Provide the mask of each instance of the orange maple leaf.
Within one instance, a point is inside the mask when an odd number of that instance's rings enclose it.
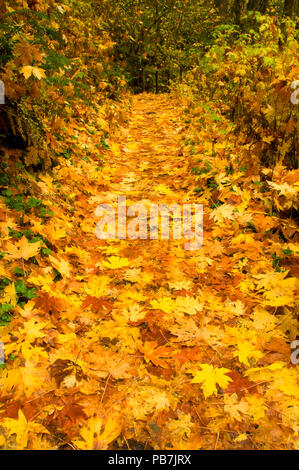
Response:
[[[167,368],[169,367],[167,363],[161,358],[167,358],[172,355],[173,351],[165,346],[158,346],[158,343],[154,341],[146,341],[143,346],[141,343],[139,346],[139,350],[144,354],[144,358],[147,363],[151,362],[158,367]]]
[[[5,248],[6,253],[5,257],[9,259],[22,259],[27,260],[32,257],[36,256],[39,253],[42,243],[43,242],[39,241],[34,243],[30,243],[24,235],[19,241],[14,244],[10,242],[7,243],[6,250]]]

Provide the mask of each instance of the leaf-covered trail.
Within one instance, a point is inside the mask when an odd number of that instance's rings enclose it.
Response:
[[[232,449],[292,448],[297,445],[298,417],[297,369],[290,364],[289,332],[296,327],[289,310],[294,304],[294,278],[285,279],[286,273],[273,270],[269,243],[262,243],[262,232],[245,233],[244,229],[256,206],[242,173],[231,176],[234,192],[228,192],[226,179],[221,176],[227,161],[216,156],[208,157],[218,171],[223,205],[215,208],[212,191],[206,185],[201,196],[194,192],[194,178],[184,144],[184,121],[182,108],[167,96],[139,95],[134,98],[129,122],[121,127],[110,140],[103,168],[90,159],[83,160],[78,156],[71,162],[61,160],[53,175],[42,179],[40,187],[47,195],[54,213],[53,219],[42,226],[31,224],[47,236],[55,253],[45,258],[36,250],[36,263],[32,264],[21,246],[23,264],[30,275],[26,281],[38,289],[38,297],[19,309],[12,324],[2,332],[7,353],[17,357],[1,375],[0,382],[5,409],[0,422],[6,445],[22,448],[56,448],[63,445],[81,449],[129,448],[164,449]],[[99,204],[116,204],[118,196],[126,196],[127,207],[136,202],[144,204],[161,203],[165,205],[204,202],[204,246],[198,251],[184,251],[184,240],[100,240],[95,237],[96,209]],[[208,136],[213,130],[208,115],[201,136],[201,145],[210,151]],[[80,141],[90,148],[98,143],[95,134],[86,134]],[[264,231],[272,226],[270,217],[260,218]],[[19,257],[11,249],[5,262],[9,263]],[[220,151],[225,147],[224,135],[218,139]],[[21,436],[14,441],[16,425]],[[75,125],[69,132],[79,132]]]

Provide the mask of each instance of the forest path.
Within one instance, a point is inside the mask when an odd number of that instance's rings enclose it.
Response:
[[[122,130],[122,135],[120,141],[122,152],[119,158],[112,160],[112,164],[120,167],[120,173],[123,178],[120,191],[124,190],[135,199],[151,196],[159,200],[158,192],[153,191],[156,186],[164,184],[175,190],[184,179],[180,169],[185,166],[183,157],[178,155],[181,140],[180,131],[182,126],[181,111],[171,101],[167,95],[159,95],[143,94],[134,96],[130,121],[128,127]],[[135,174],[135,179],[130,182],[124,178],[132,178]]]
[[[24,237],[4,246],[4,262],[10,265],[12,259],[22,261],[28,285],[36,287],[37,297],[16,310],[11,323],[1,332],[6,354],[16,357],[0,374],[0,388],[7,405],[1,423],[14,434],[17,420],[21,429],[28,423],[30,441],[34,448],[112,449],[254,449],[279,447],[283,432],[287,443],[282,448],[297,447],[298,390],[296,368],[290,365],[289,331],[297,332],[296,323],[288,309],[277,312],[277,306],[293,306],[296,278],[285,278],[288,272],[274,269],[270,242],[264,233],[280,221],[265,214],[250,175],[229,166],[237,149],[231,141],[228,154],[228,123],[205,103],[197,103],[196,116],[187,124],[183,107],[167,95],[142,94],[134,97],[127,122],[121,120],[107,141],[103,143],[103,118],[94,115],[94,126],[86,130],[76,120],[70,123],[64,144],[68,148],[76,140],[80,146],[66,158],[62,156],[51,174],[42,177],[37,186],[47,197],[53,213],[42,225],[34,217],[31,222],[35,234],[43,233],[52,249],[49,254],[40,253],[40,242],[30,243]],[[169,239],[151,239],[147,230],[144,239],[134,239],[114,233],[113,213],[118,214],[120,196],[128,208],[139,203],[139,227],[149,223],[149,210],[152,204],[181,205],[202,202],[204,207],[203,244],[198,250],[186,250],[185,239],[173,239],[171,226]],[[99,238],[104,205],[109,208],[108,229],[111,239]],[[127,218],[129,236],[137,230],[136,214],[130,213]],[[7,296],[14,296],[8,285]],[[104,161],[98,157],[103,148]],[[199,171],[190,172],[195,164]],[[215,133],[218,140],[214,149]]]
[[[169,209],[174,203],[182,208],[183,204],[189,204],[196,203],[196,196],[193,190],[187,187],[191,179],[189,164],[181,150],[183,143],[181,134],[183,127],[182,110],[166,95],[143,94],[134,96],[131,115],[128,125],[122,128],[116,139],[111,142],[112,158],[107,160],[107,166],[111,168],[110,191],[110,200],[115,206],[117,202],[117,197],[126,197],[127,207],[137,203],[147,210],[147,221],[142,214],[143,221],[148,227],[146,239],[131,240],[131,234],[125,243],[128,249],[132,248],[132,253],[138,251],[138,259],[144,259],[141,264],[143,271],[149,271],[154,279],[163,284],[169,280],[174,282],[184,278],[183,271],[189,276],[194,267],[193,252],[184,250],[186,240],[173,240],[172,216],[170,220],[169,239],[162,239],[159,231],[159,240],[151,239],[149,231],[150,223],[150,207],[154,204],[166,205]],[[108,202],[106,194],[106,199],[103,203]],[[126,252],[129,258],[131,254]],[[178,279],[173,273],[177,273]]]
[[[277,366],[286,372],[286,382],[296,384],[295,371],[287,371],[284,364],[289,362],[288,347],[280,337],[279,322],[264,308],[264,304],[271,305],[271,301],[253,294],[254,284],[250,272],[256,273],[256,261],[259,256],[265,270],[272,272],[272,258],[263,253],[262,231],[254,242],[251,235],[242,236],[242,231],[252,216],[248,211],[248,191],[236,189],[236,195],[223,185],[225,205],[215,205],[215,195],[208,187],[202,188],[205,193],[203,247],[193,251],[185,250],[185,240],[164,239],[111,240],[103,241],[103,252],[110,259],[99,263],[114,301],[109,317],[104,320],[98,330],[109,348],[110,374],[103,393],[105,405],[115,412],[115,406],[125,418],[127,438],[124,448],[141,441],[143,447],[152,446],[163,450],[168,445],[177,449],[212,448],[258,448],[262,445],[255,424],[266,419],[269,427],[279,434],[279,428],[272,415],[267,416],[267,393],[273,393],[265,386],[257,388],[255,382],[259,382],[258,366],[264,367],[267,378],[267,366],[274,361],[284,360]],[[186,149],[186,122],[183,108],[167,95],[144,94],[133,97],[132,112],[128,125],[120,129],[119,134],[111,138],[111,158],[106,160],[105,167],[110,180],[102,201],[116,205],[118,196],[126,196],[127,206],[137,203],[147,208],[147,215],[142,215],[141,222],[148,221],[148,206],[152,204],[178,205],[198,203],[200,196],[195,192],[196,178],[190,171],[198,158],[192,158],[192,149]],[[204,119],[201,132],[197,138],[210,168],[219,179],[219,185],[228,178],[224,172],[231,160],[224,158],[228,143],[225,126],[212,111]],[[219,144],[219,158],[214,151],[213,136],[217,132]],[[242,172],[232,175],[233,181],[242,181]],[[264,324],[268,323],[272,325],[265,334]],[[243,258],[249,260],[243,271]],[[117,383],[117,379],[125,379],[124,383]],[[290,413],[288,418],[292,424],[293,419]],[[251,376],[246,374],[252,366]],[[283,342],[284,352],[279,352]],[[273,273],[273,280],[280,275]]]

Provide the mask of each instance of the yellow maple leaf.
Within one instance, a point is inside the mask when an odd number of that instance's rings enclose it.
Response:
[[[153,189],[157,192],[164,195],[169,195],[173,194],[173,192],[170,188],[163,184],[159,184]]]
[[[124,308],[121,314],[126,320],[133,323],[141,320],[145,317],[146,313],[142,307],[138,304],[134,304],[127,307],[129,308]]]
[[[103,425],[103,419],[98,417],[90,419],[87,423],[80,431],[80,436],[84,439],[75,439],[72,441],[78,449],[85,450],[106,450],[108,446],[111,442],[117,438],[121,431],[121,425],[119,419],[112,416],[109,416],[104,428],[101,432]]]
[[[18,242],[14,244],[10,242],[7,243],[6,250],[5,248],[6,253],[5,257],[9,259],[19,259],[23,258],[25,260],[35,256],[39,253],[42,243],[41,241],[36,242],[31,244],[24,235]]]
[[[273,286],[271,290],[265,292],[264,295],[265,298],[264,305],[269,305],[273,307],[277,307],[286,305],[293,306],[296,299],[296,290],[298,293],[299,285],[299,280],[295,278],[289,278],[281,281],[277,284]]]
[[[14,283],[12,283],[10,284],[4,288],[1,300],[3,304],[4,303],[9,304],[13,306],[16,306],[17,302],[17,296]]]
[[[242,442],[248,439],[248,435],[245,433],[243,433],[239,435],[234,439],[234,442]]]
[[[119,253],[120,249],[120,247],[118,246],[103,246],[105,247],[100,247],[100,248],[104,254],[108,256],[111,255],[115,255]]]
[[[249,377],[249,379],[255,382],[260,381],[269,381],[275,377],[275,374],[281,374],[282,370],[285,366],[284,362],[280,361],[273,363],[266,367],[263,367],[251,368],[246,371],[244,375],[248,377]]]
[[[249,409],[247,402],[243,399],[239,400],[238,396],[235,392],[231,395],[225,394],[224,397],[224,412],[229,414],[231,418],[232,418],[238,421],[242,421],[242,417],[241,413],[245,414],[248,413],[248,409]]]
[[[264,136],[263,138],[262,136],[262,141],[266,143],[271,144],[271,143],[274,139],[274,137],[272,136]]]
[[[235,210],[235,207],[229,204],[223,204],[212,211],[209,217],[213,219],[217,222],[223,222],[223,219],[227,219],[232,220],[234,219],[233,211]]]
[[[24,76],[26,80],[32,76],[32,75],[38,79],[39,80],[43,79],[41,78],[46,78],[45,70],[41,68],[37,67],[29,66],[31,65],[25,65],[27,66],[23,66],[20,71]]]
[[[7,273],[4,267],[5,266],[0,266],[0,275],[1,277],[5,277],[10,278],[9,274]]]
[[[28,421],[25,416],[20,409],[18,412],[18,419],[4,418],[1,424],[8,430],[9,436],[16,434],[16,444],[19,449],[24,449],[27,447],[29,435],[30,433],[41,434],[41,433],[45,434],[49,434],[48,430],[43,426],[37,423]]]
[[[178,297],[176,300],[176,304],[175,311],[179,313],[191,315],[195,315],[198,312],[202,311],[203,307],[203,303],[200,302],[198,298],[196,298],[189,296],[185,296],[187,297]]]
[[[33,346],[29,343],[26,340],[25,342],[21,343],[20,352],[21,350],[22,355],[26,361],[29,361],[34,358],[35,359],[43,357],[47,359],[48,357],[48,353],[42,348],[37,346]]]
[[[171,406],[175,410],[177,401],[173,396],[173,395],[166,391],[153,386],[148,386],[144,385],[141,390],[137,390],[136,388],[129,390],[128,399],[128,406],[134,418],[138,420],[141,419],[145,419],[147,415],[164,410],[168,410]]]
[[[187,290],[191,288],[192,284],[193,283],[189,280],[172,280],[174,281],[169,281],[168,284],[170,288],[170,289],[179,290],[185,289]]]
[[[50,292],[52,289],[51,285],[53,282],[53,276],[52,276],[49,274],[44,274],[46,275],[31,276],[26,280],[32,284],[38,286],[40,286],[42,290],[46,292]]]
[[[49,231],[49,239],[52,241],[56,241],[64,238],[68,235],[67,234],[65,229],[66,228],[58,225],[52,225],[52,226]]]
[[[67,277],[67,278],[71,277],[71,271],[72,269],[68,261],[64,259],[62,259],[60,260],[51,255],[50,254],[49,259],[53,267],[63,276]]]
[[[264,398],[253,395],[251,396],[246,397],[246,400],[249,406],[249,413],[253,418],[256,421],[265,417],[265,412],[267,409]]]
[[[119,295],[118,300],[125,304],[129,304],[133,301],[140,302],[145,302],[147,299],[147,297],[143,294],[141,292],[128,290]]]
[[[104,118],[100,116],[97,120],[96,123],[99,127],[101,127],[104,131],[109,132],[109,124]]]
[[[129,265],[129,260],[126,258],[121,258],[117,256],[112,256],[108,258],[108,261],[103,261],[102,264],[105,267],[111,269],[119,269],[125,267]]]
[[[26,341],[30,343],[31,342],[38,338],[44,337],[47,334],[40,331],[48,325],[48,323],[46,322],[40,322],[33,318],[32,318],[24,324],[24,328],[20,330],[19,329],[19,333],[23,334],[26,339]]]
[[[204,394],[205,398],[218,393],[216,385],[218,384],[220,387],[225,388],[227,387],[228,383],[232,381],[230,377],[226,375],[231,370],[224,368],[218,368],[208,364],[199,364],[202,370],[198,371],[189,371],[194,377],[191,382],[200,384]]]
[[[195,425],[196,424],[192,423],[192,419],[190,414],[186,414],[180,411],[178,411],[178,418],[168,421],[167,426],[167,428],[171,433],[172,438],[181,441],[185,441],[190,438],[192,430],[192,429]]]
[[[250,366],[249,360],[250,358],[259,359],[264,355],[261,351],[257,351],[253,345],[248,341],[239,341],[237,345],[237,351],[234,352],[233,356],[238,358],[240,362],[246,364],[244,365]]]
[[[33,317],[34,315],[38,313],[38,310],[35,309],[35,301],[31,300],[29,301],[28,301],[24,307],[25,308],[18,307],[18,312],[25,318],[29,319]]]
[[[268,181],[269,186],[273,188],[275,190],[281,195],[286,195],[290,197],[293,196],[297,196],[298,192],[298,188],[292,186],[287,183],[280,184],[280,185],[273,182]]]
[[[170,313],[174,310],[175,306],[176,305],[174,300],[170,297],[165,296],[158,299],[159,300],[154,299],[151,301],[150,302],[151,306],[155,309],[161,310],[165,312],[166,313]]]
[[[91,296],[99,297],[107,295],[107,294],[111,280],[108,276],[91,276],[85,284],[84,287],[86,293]]]

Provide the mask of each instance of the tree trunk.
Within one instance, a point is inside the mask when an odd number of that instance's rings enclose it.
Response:
[[[145,69],[143,65],[142,64],[141,75],[141,82],[142,92],[145,92]]]
[[[184,68],[180,67],[179,71],[180,79],[179,77],[180,84],[182,82],[183,78],[183,69]]]
[[[217,10],[220,16],[225,17],[227,17],[229,13],[229,11],[227,3],[228,3],[227,0],[214,0],[214,3]]]
[[[6,12],[6,6],[4,2],[0,5],[0,19],[3,19]]]
[[[294,18],[297,13],[298,15],[298,0],[285,0],[284,7],[284,14],[289,17]]]
[[[265,14],[267,9],[269,5],[269,0],[249,0],[247,7],[247,10],[250,11],[258,11],[263,14]]]
[[[237,25],[241,25],[241,19],[243,7],[244,1],[242,0],[234,0],[234,5],[233,5],[235,17],[235,22]]]
[[[158,69],[155,73],[155,86],[156,94],[160,93],[159,92],[159,74]]]
[[[142,92],[145,92],[145,66],[143,57],[144,47],[145,37],[145,33],[144,26],[142,26],[140,35],[141,45],[140,49],[141,59],[141,82]]]
[[[167,69],[167,84],[169,87],[170,83],[170,71],[171,70]]]
[[[159,56],[158,52],[159,48],[159,44],[160,44],[162,39],[161,34],[160,25],[161,27],[161,22],[159,8],[159,0],[155,0],[155,12],[156,32],[156,55],[155,60],[156,64],[154,65],[158,66],[159,60]],[[159,72],[160,71],[156,70],[155,75],[155,89],[157,95],[159,92]]]

